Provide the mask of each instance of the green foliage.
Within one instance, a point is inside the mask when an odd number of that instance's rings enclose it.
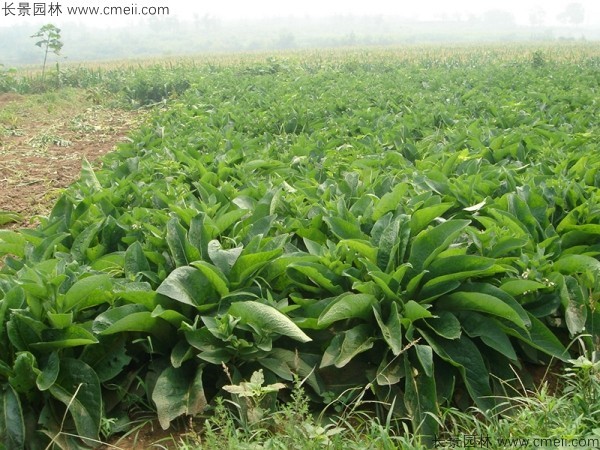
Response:
[[[600,219],[593,89],[598,68],[590,63],[556,65],[553,77],[533,76],[531,64],[472,66],[473,61],[399,63],[367,58],[360,60],[305,61],[302,65],[286,64],[266,73],[258,65],[205,67],[187,76],[189,87],[154,116],[95,171],[85,162],[79,181],[67,189],[38,229],[0,232],[0,254],[5,255],[0,275],[0,377],[4,416],[21,411],[0,426],[5,441],[18,438],[23,429],[39,422],[39,441],[68,447],[67,434],[79,436],[78,446],[97,438],[103,417],[122,421],[131,413],[131,399],[154,408],[164,429],[182,416],[200,414],[225,385],[238,385],[255,373],[262,373],[267,386],[303,378],[312,401],[326,405],[334,398],[355,398],[361,385],[388,410],[382,415],[409,420],[421,443],[430,445],[439,428],[439,413],[447,404],[476,405],[483,413],[496,410],[497,396],[524,366],[571,358],[563,338],[577,335],[588,348],[598,348],[598,236]],[[315,427],[306,433],[328,435]]]
[[[488,445],[495,448],[510,445],[531,446],[533,439],[537,438],[539,442],[570,442],[574,439],[579,441],[578,445],[587,448],[597,447],[600,440],[600,430],[597,425],[597,418],[600,413],[600,381],[597,356],[586,357],[582,355],[576,360],[570,360],[563,374],[553,374],[548,371],[537,387],[526,392],[515,392],[510,390],[508,395],[500,397],[502,407],[490,414],[482,415],[480,411],[474,410],[463,412],[453,408],[445,409],[442,416],[444,425],[439,436],[439,445],[446,445],[453,439],[461,441],[468,436],[484,437]]]
[[[22,217],[20,214],[14,212],[2,210],[0,210],[0,226],[10,223],[18,222],[24,219]]]
[[[61,36],[60,34],[61,30],[52,24],[46,24],[41,27],[38,32],[31,36],[33,38],[41,38],[34,44],[44,50],[44,59],[42,69],[42,80],[44,79],[47,57],[49,52],[59,55],[64,43],[60,40]]]

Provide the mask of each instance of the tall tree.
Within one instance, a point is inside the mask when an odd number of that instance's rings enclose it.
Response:
[[[59,55],[63,45],[60,34],[61,30],[52,24],[43,25],[38,32],[30,37],[35,38],[42,38],[34,44],[44,50],[44,58],[42,72],[42,80],[44,79],[46,63],[49,52]]]

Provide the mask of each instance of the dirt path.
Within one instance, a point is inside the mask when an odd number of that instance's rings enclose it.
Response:
[[[93,162],[112,150],[118,142],[124,141],[129,131],[139,125],[141,113],[94,104],[93,99],[87,98],[84,90],[66,90],[56,93],[22,96],[15,94],[0,94],[0,211],[16,212],[22,216],[22,221],[0,227],[15,227],[30,226],[35,223],[35,215],[47,215],[61,190],[78,178],[83,157]]]

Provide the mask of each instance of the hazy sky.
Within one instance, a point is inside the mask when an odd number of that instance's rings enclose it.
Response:
[[[398,0],[310,0],[295,1],[269,0],[254,0],[252,1],[224,1],[213,4],[207,3],[197,5],[198,10],[217,16],[225,17],[229,16],[246,17],[305,15],[318,16],[337,14],[356,14],[391,15],[409,17],[431,18],[443,12],[450,14],[457,13],[464,15],[473,14],[478,14],[491,9],[501,9],[511,11],[515,16],[527,19],[531,10],[540,7],[548,11],[548,16],[554,16],[563,10],[572,1],[558,0],[449,0],[420,0],[416,1]],[[585,6],[586,12],[600,15],[600,0],[574,0]]]
[[[298,0],[294,1],[276,0],[224,0],[202,1],[196,3],[180,0],[97,0],[93,1],[47,0],[46,5],[53,3],[61,5],[61,14],[52,16],[48,14],[34,18],[36,23],[53,23],[59,26],[63,23],[76,21],[85,24],[104,26],[139,22],[145,16],[137,15],[123,15],[117,16],[73,14],[68,15],[66,10],[67,6],[108,6],[135,7],[138,11],[143,7],[168,6],[170,17],[187,18],[208,16],[221,19],[253,19],[264,17],[294,16],[299,17],[318,17],[334,15],[369,15],[398,16],[425,20],[432,19],[440,19],[444,13],[451,18],[461,17],[466,18],[470,15],[480,15],[487,10],[500,9],[511,12],[519,23],[527,24],[532,11],[543,9],[545,24],[555,24],[557,15],[570,3],[577,2],[584,6],[586,13],[586,25],[600,24],[600,0],[426,0],[411,1],[405,0]],[[31,20],[18,15],[19,0],[0,1],[0,26],[9,26],[21,24]],[[13,15],[6,9],[6,5],[14,5]]]

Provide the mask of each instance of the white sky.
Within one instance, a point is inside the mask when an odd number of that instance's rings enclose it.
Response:
[[[302,16],[306,15],[319,16],[336,14],[377,15],[393,15],[407,17],[419,16],[423,18],[430,17],[441,12],[467,14],[478,14],[491,9],[501,9],[511,11],[517,16],[528,17],[529,11],[540,6],[555,15],[574,1],[581,3],[589,14],[594,13],[600,16],[600,0],[594,0],[483,0],[376,0],[302,0],[298,1],[272,0],[255,0],[251,1],[223,1],[213,4],[205,2],[194,7],[200,12],[222,17],[243,17]]]
[[[196,15],[201,18],[207,15],[218,19],[254,19],[264,17],[318,17],[334,15],[371,15],[396,16],[423,19],[434,19],[445,13],[452,17],[457,14],[465,18],[471,15],[479,15],[487,10],[498,9],[512,12],[519,23],[528,24],[530,12],[538,8],[545,10],[545,19],[547,24],[555,24],[557,15],[570,3],[577,2],[584,6],[586,13],[585,25],[597,24],[600,28],[600,0],[415,0],[294,0],[220,0],[192,3],[188,0],[97,0],[93,1],[55,0],[46,0],[46,5],[53,3],[62,5],[63,14],[57,17],[36,17],[35,23],[44,23],[51,22],[58,26],[62,23],[75,21],[83,24],[100,26],[113,25],[122,25],[138,22],[142,16],[91,16],[77,15],[67,16],[65,12],[66,6],[136,6],[140,8],[147,6],[169,6],[170,16],[182,19],[191,18]],[[9,4],[19,6],[20,0],[0,0],[0,26],[18,25],[33,19],[15,16],[8,16],[4,7]]]

